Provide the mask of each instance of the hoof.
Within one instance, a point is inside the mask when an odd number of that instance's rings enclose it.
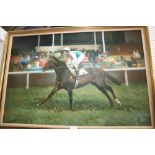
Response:
[[[116,97],[115,101],[117,104],[121,106],[122,104]]]
[[[38,102],[37,107],[41,105],[39,104]]]

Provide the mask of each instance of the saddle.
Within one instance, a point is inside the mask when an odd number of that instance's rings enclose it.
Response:
[[[79,83],[79,77],[85,75],[89,73],[83,68],[80,68],[78,71],[75,69],[68,67],[72,75],[76,80],[75,82],[75,86],[73,87],[77,88]]]
[[[76,78],[82,76],[86,74],[88,74],[88,73],[84,68],[80,68],[78,71],[75,69],[69,67],[69,69],[72,75]]]

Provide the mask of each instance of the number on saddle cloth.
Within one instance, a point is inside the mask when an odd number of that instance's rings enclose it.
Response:
[[[81,76],[89,73],[83,68],[82,67],[79,71],[79,76]]]

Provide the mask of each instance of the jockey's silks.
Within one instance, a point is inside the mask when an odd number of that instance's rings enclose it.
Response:
[[[73,58],[71,54],[69,53],[68,52],[68,56],[72,61],[73,59]]]
[[[72,54],[76,55],[77,58],[79,58],[82,52],[80,51],[71,51],[68,55],[71,60],[73,60],[73,58]]]

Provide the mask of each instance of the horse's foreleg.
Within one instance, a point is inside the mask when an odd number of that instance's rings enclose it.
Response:
[[[73,110],[72,107],[73,94],[72,88],[71,90],[68,90],[69,100],[69,110]]]
[[[37,104],[38,106],[43,104],[51,97],[59,90],[61,89],[58,87],[54,87],[50,94],[46,97],[48,98],[46,98],[42,101],[40,102],[42,103]]]

